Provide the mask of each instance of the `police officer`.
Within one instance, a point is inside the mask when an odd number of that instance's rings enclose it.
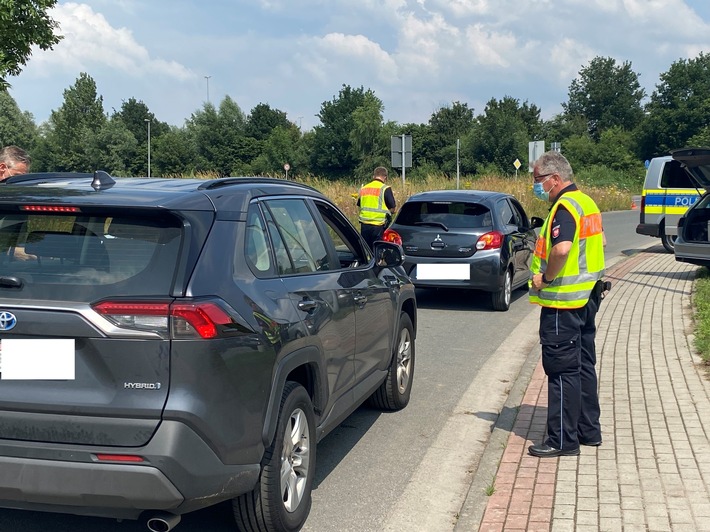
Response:
[[[572,168],[564,156],[556,151],[545,152],[534,164],[533,176],[535,197],[553,204],[540,232],[531,266],[532,276],[530,283],[529,300],[541,306],[539,333],[542,350],[543,367],[548,378],[547,438],[542,444],[529,446],[528,452],[535,457],[552,457],[564,455],[579,455],[579,444],[597,446],[602,443],[596,369],[595,322],[603,288],[605,238],[603,233],[601,213],[593,200],[579,190],[572,180]]]
[[[359,208],[359,219],[361,226],[361,234],[371,249],[375,240],[380,240],[394,212],[396,205],[391,187],[385,185],[388,174],[387,169],[383,167],[377,167],[373,174],[373,180],[360,189],[357,204]]]

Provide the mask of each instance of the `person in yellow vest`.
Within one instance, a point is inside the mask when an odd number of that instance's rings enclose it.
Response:
[[[361,226],[361,234],[371,249],[375,241],[380,240],[396,208],[395,199],[391,188],[385,184],[388,174],[387,169],[383,167],[377,167],[373,174],[373,180],[360,189],[357,204],[359,208],[359,219]]]
[[[595,319],[605,286],[602,278],[605,266],[604,255],[605,240],[601,214],[595,202],[572,182],[573,172],[568,160],[557,151],[545,152],[533,165],[533,191],[536,197],[552,204],[550,211],[540,231],[531,265],[529,296],[530,302],[541,306],[539,331],[542,354],[542,364],[548,379],[547,436],[544,442],[530,446],[527,451],[535,457],[554,457],[564,455],[579,455],[581,445],[599,446],[602,441],[597,387],[595,337],[596,332]]]

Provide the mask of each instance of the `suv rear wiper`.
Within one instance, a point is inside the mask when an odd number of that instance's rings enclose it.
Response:
[[[421,222],[415,222],[414,225],[436,226],[443,228],[444,230],[448,232],[449,230],[447,226],[443,223],[442,222],[430,221],[425,221]]]
[[[22,288],[24,282],[21,278],[14,276],[0,276],[0,288]]]

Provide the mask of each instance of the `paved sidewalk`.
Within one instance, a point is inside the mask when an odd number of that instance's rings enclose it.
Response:
[[[580,456],[540,459],[527,455],[528,445],[543,441],[546,420],[547,380],[538,361],[521,403],[493,482],[489,485],[487,503],[478,530],[483,532],[507,530],[546,531],[710,531],[710,379],[692,349],[691,287],[698,267],[681,263],[657,245],[608,269],[606,278],[614,283],[597,316],[597,349],[603,443],[601,447],[582,447]],[[473,529],[463,519],[455,529]]]

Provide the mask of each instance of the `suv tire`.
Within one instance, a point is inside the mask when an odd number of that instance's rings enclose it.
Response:
[[[275,437],[270,447],[266,449],[262,463],[262,472],[259,482],[253,491],[237,498],[233,502],[233,508],[236,521],[240,530],[255,532],[287,532],[300,530],[308,517],[311,504],[311,492],[315,470],[316,435],[312,402],[304,387],[294,382],[287,382],[283,392]]]
[[[661,241],[664,248],[670,253],[674,253],[675,241],[677,237],[676,235],[669,235],[665,233],[665,229],[666,228],[662,227]]]
[[[382,410],[396,411],[405,408],[409,401],[412,387],[415,357],[414,329],[409,315],[402,311],[399,321],[399,331],[397,337],[397,341],[386,379],[370,398],[370,404]]]

